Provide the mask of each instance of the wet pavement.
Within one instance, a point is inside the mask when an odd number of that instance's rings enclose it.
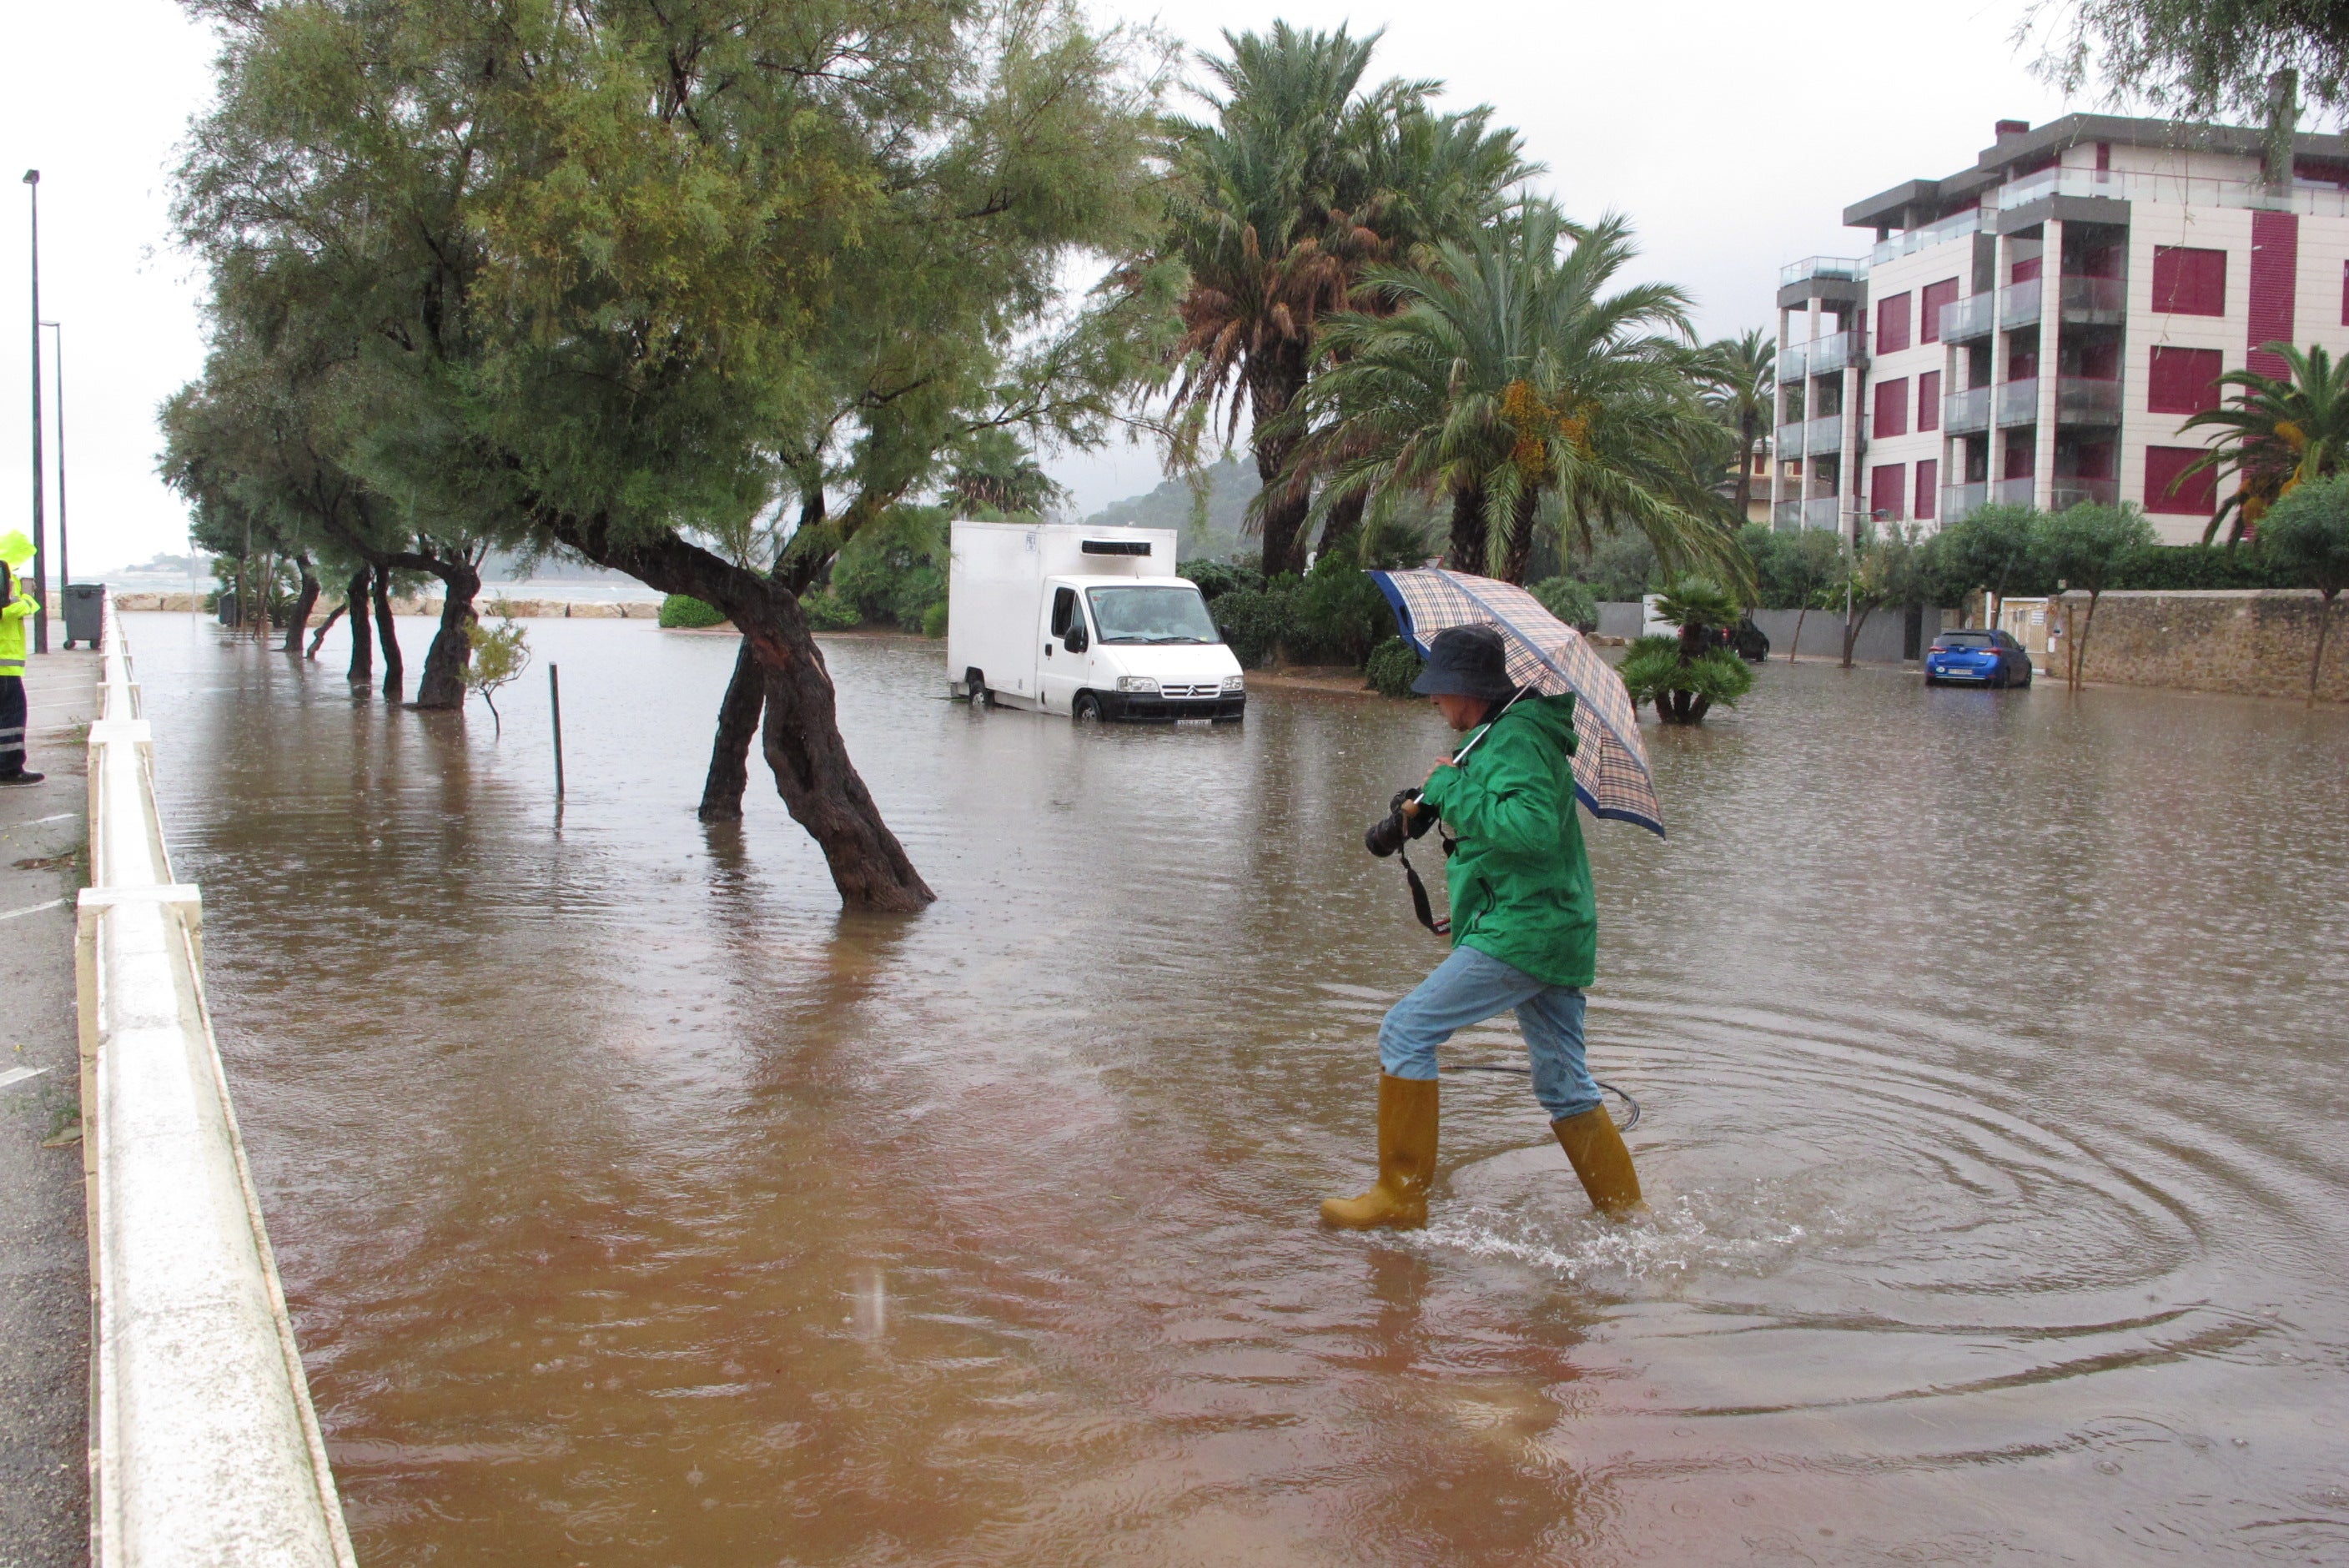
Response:
[[[1631,1140],[1661,1222],[1622,1232],[1591,1219],[1521,1078],[1448,1078],[1434,1224],[1407,1238],[1323,1233],[1314,1205],[1365,1178],[1377,1017],[1441,955],[1360,830],[1441,747],[1432,715],[1373,699],[1266,690],[1240,728],[1102,729],[947,702],[940,645],[890,638],[828,643],[854,755],[941,902],[914,920],[848,918],[761,773],[741,829],[705,830],[692,815],[733,642],[623,622],[528,624],[541,663],[501,698],[505,728],[351,699],[334,647],[306,668],[185,616],[129,616],[180,874],[204,883],[209,989],[243,1126],[362,1561],[378,1564],[2182,1562],[2349,1560],[2349,713],[2144,691],[1929,692],[1907,673],[1774,664],[1744,707],[1691,733],[1648,731],[1673,837],[1593,830],[1602,924],[1593,1062],[1646,1108]],[[562,663],[570,800],[553,802],[543,661]],[[1458,1041],[1456,1062],[1509,1062],[1515,1037],[1495,1026]]]
[[[32,656],[26,668],[28,769],[47,775],[39,784],[0,789],[0,954],[7,976],[5,1024],[0,1026],[0,1568],[61,1568],[89,1562],[88,1471],[89,1293],[82,1154],[77,1136],[79,1085],[72,896],[87,882],[87,723],[95,709],[97,654],[62,649],[62,624],[52,623],[52,653]]]

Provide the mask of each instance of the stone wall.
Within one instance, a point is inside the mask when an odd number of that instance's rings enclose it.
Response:
[[[2099,598],[2088,636],[2085,679],[2093,682],[2292,698],[2305,696],[2323,600],[2314,590],[2248,590],[2196,592],[2107,592]],[[2321,699],[2349,702],[2349,594],[2335,605],[2317,689]],[[2088,594],[2075,591],[2056,600],[2075,636],[2087,624]]]

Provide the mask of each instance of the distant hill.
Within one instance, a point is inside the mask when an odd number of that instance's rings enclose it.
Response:
[[[1178,559],[1226,559],[1243,549],[1241,527],[1246,509],[1261,487],[1251,465],[1228,458],[1205,470],[1208,486],[1205,529],[1197,525],[1192,485],[1183,478],[1169,479],[1146,494],[1114,502],[1081,521],[1089,524],[1178,528]]]

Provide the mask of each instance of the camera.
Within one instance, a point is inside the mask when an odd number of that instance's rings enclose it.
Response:
[[[1421,799],[1421,791],[1413,787],[1398,791],[1392,799],[1389,814],[1371,824],[1364,833],[1364,846],[1374,857],[1386,858],[1401,851],[1408,841],[1423,838],[1436,821],[1434,811],[1405,812],[1404,807]]]

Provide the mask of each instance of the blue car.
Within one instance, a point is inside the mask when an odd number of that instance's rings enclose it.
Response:
[[[2033,667],[2027,651],[2009,633],[1995,630],[1966,629],[1940,633],[1924,657],[1925,684],[1964,683],[2000,687],[2032,685]]]

